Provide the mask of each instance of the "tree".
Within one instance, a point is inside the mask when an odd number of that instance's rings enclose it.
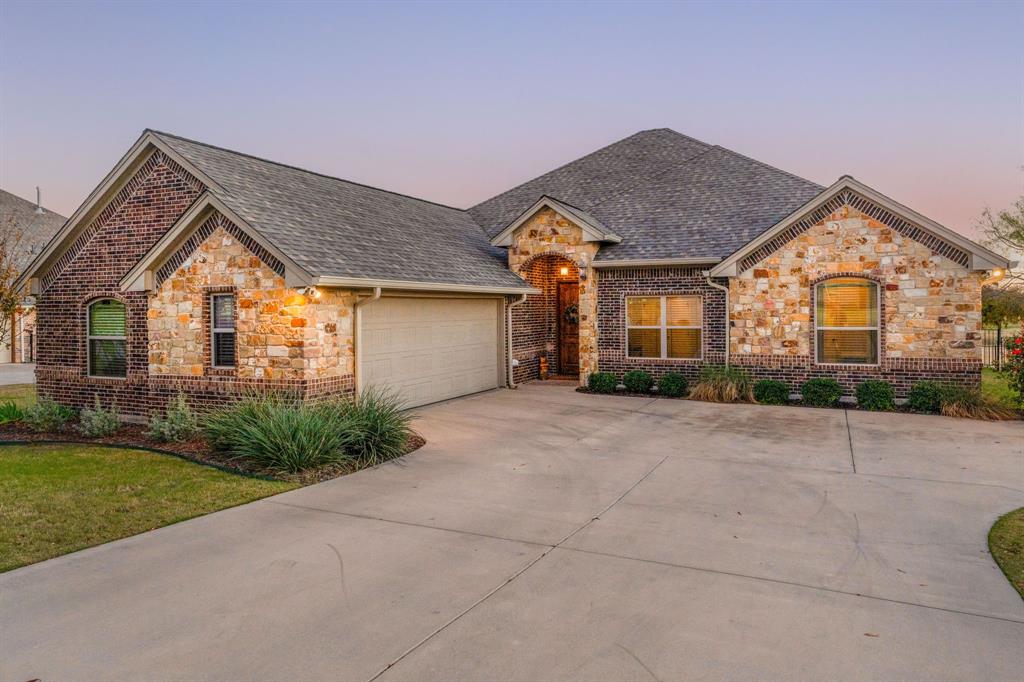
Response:
[[[978,226],[985,236],[987,245],[1008,255],[1011,260],[1024,261],[1024,196],[1021,196],[1011,208],[994,213],[990,208],[986,208],[978,222]],[[1010,288],[1024,284],[1024,271],[1009,272],[999,285],[1001,289]]]
[[[20,274],[20,270],[25,260],[23,242],[24,232],[12,215],[0,225],[0,342],[11,343],[11,325],[14,314],[20,309],[25,293],[22,289],[15,289],[14,285]]]
[[[999,328],[1003,328],[1024,319],[1024,290],[1019,287],[1011,286],[1003,287],[987,286],[983,288],[982,296],[983,304],[982,308],[984,324]]]

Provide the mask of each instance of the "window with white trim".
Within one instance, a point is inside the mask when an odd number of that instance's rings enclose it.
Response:
[[[211,356],[213,368],[234,368],[236,363],[235,300],[234,294],[211,294]]]
[[[631,296],[626,298],[626,334],[627,356],[631,358],[693,359],[700,359],[702,351],[702,300],[700,296]]]
[[[89,304],[87,311],[87,350],[88,375],[94,377],[108,377],[121,378],[126,376],[126,309],[124,304],[114,299],[100,299]]]
[[[816,287],[816,302],[815,321],[817,362],[833,364],[878,364],[879,352],[879,325],[880,313],[878,284],[873,281],[861,278],[836,278],[819,283]]]

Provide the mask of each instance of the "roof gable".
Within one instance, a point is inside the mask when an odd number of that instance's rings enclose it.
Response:
[[[921,243],[936,253],[968,269],[977,270],[1010,267],[1007,259],[906,207],[849,176],[843,176],[835,183],[792,212],[758,237],[737,250],[711,270],[711,276],[735,276],[756,264],[843,206],[848,205],[905,236]]]
[[[491,239],[490,243],[495,246],[511,246],[513,233],[543,208],[549,208],[575,223],[583,231],[583,242],[607,242],[616,243],[622,241],[620,237],[606,228],[600,221],[583,211],[551,197],[543,196],[502,231]]]

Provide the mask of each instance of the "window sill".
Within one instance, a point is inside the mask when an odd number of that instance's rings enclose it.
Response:
[[[815,367],[830,368],[841,368],[845,369],[854,368],[877,368],[881,367],[881,363],[824,363],[815,361],[814,365]]]
[[[624,358],[628,361],[639,362],[653,362],[676,363],[697,363],[704,362],[703,357],[693,358],[672,358],[650,357],[641,357],[627,356]]]
[[[84,376],[88,382],[95,383],[113,383],[118,384],[127,382],[127,376],[121,377],[101,376],[87,375]]]

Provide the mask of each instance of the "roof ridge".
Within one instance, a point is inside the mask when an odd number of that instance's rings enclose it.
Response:
[[[150,128],[146,128],[144,132],[149,132],[161,136],[165,136],[223,152],[228,153],[296,171],[340,182],[382,192],[463,213],[467,213],[467,210],[395,191],[358,182],[280,162],[251,154],[230,149],[179,135]]]
[[[814,186],[822,190],[827,187],[767,163],[740,153],[728,148],[718,145],[714,145],[714,147],[734,156],[736,156],[774,171],[778,172],[800,181]]]
[[[632,134],[608,144],[580,157],[574,159],[532,178],[524,181],[516,185],[472,206],[465,210],[469,211],[490,201],[496,198],[510,193],[534,181],[563,169],[573,164],[589,158],[607,149],[643,134],[658,131],[667,131],[709,147],[708,143],[690,137],[669,128],[657,128],[638,131]]]

